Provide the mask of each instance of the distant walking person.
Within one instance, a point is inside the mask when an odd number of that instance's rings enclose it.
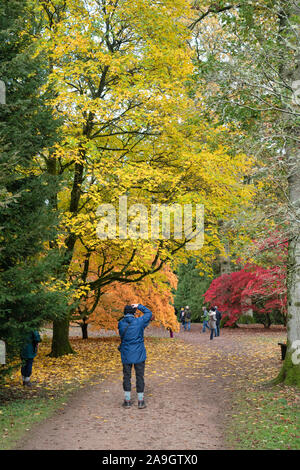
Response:
[[[179,320],[181,323],[184,329],[185,329],[185,310],[183,306],[180,311],[180,316]]]
[[[210,329],[210,340],[212,340],[214,335],[216,336],[216,318],[215,309],[213,306],[209,312],[209,318],[208,325]]]
[[[21,351],[21,357],[22,361],[21,372],[24,386],[31,386],[30,378],[32,374],[32,369],[35,356],[36,357],[38,349],[38,344],[41,340],[38,330],[33,330],[25,337]]]
[[[185,310],[185,322],[184,329],[190,331],[191,329],[191,311],[188,305],[187,307],[186,305]]]
[[[126,305],[124,309],[124,317],[119,321],[118,326],[121,342],[120,353],[121,351],[121,359],[123,366],[123,388],[125,397],[124,398],[123,406],[128,409],[131,405],[131,378],[132,366],[134,365],[136,377],[136,389],[138,396],[138,408],[142,409],[146,407],[144,399],[144,389],[145,385],[144,380],[144,375],[146,356],[146,351],[144,343],[144,330],[153,318],[152,312],[146,307],[140,304],[133,304],[131,305]],[[140,317],[135,316],[137,309],[141,311],[144,315]]]
[[[173,330],[169,327],[167,328],[168,332],[169,330],[170,338],[173,338]]]
[[[204,333],[206,330],[207,329],[209,330],[208,322],[209,318],[209,314],[206,308],[207,307],[203,307],[203,317],[202,315],[203,325],[202,332]]]
[[[216,320],[216,336],[220,336],[220,324],[222,316],[221,312],[219,311],[217,306],[215,306]]]

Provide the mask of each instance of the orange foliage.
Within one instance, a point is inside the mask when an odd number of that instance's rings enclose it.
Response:
[[[126,304],[139,303],[145,305],[152,311],[155,318],[152,324],[158,326],[163,326],[166,328],[170,328],[175,332],[179,332],[179,324],[174,313],[172,289],[177,287],[177,278],[170,268],[166,266],[159,272],[152,276],[148,276],[138,283],[132,283],[122,284],[117,282],[109,285],[103,291],[98,305],[92,315],[90,315],[88,322],[93,329],[103,328],[107,330],[117,330],[118,321],[123,315],[123,309]],[[92,299],[86,301],[92,303]]]

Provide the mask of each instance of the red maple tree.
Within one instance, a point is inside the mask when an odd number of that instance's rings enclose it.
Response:
[[[243,268],[238,271],[223,275],[213,280],[209,288],[204,295],[205,301],[212,306],[216,305],[228,319],[225,325],[230,326],[236,323],[240,316],[246,313],[250,309],[259,314],[268,314],[275,310],[280,311],[282,315],[287,316],[287,298],[286,275],[287,243],[285,240],[281,240],[277,233],[267,238],[261,242],[255,242],[256,248],[262,253],[266,251],[265,262],[270,265],[266,267],[254,264],[246,264]]]

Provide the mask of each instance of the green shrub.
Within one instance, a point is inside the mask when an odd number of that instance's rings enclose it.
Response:
[[[237,323],[240,324],[255,324],[256,322],[255,318],[249,315],[241,315],[238,320]]]

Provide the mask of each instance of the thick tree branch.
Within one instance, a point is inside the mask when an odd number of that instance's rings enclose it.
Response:
[[[212,3],[208,10],[200,15],[194,22],[189,25],[189,29],[193,30],[198,23],[199,23],[210,14],[215,14],[220,13],[236,8],[240,8],[242,4],[232,5],[228,5],[224,7],[220,7],[216,2]]]

